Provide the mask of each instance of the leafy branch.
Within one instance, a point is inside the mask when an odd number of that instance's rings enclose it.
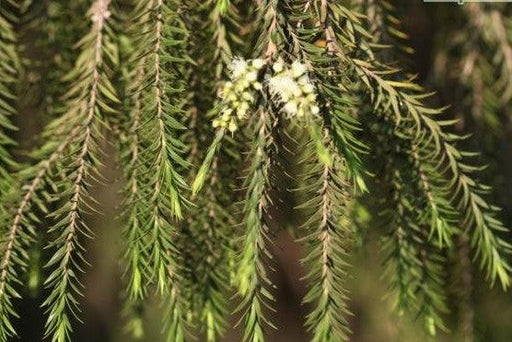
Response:
[[[89,194],[90,181],[98,173],[100,141],[102,137],[103,114],[116,112],[107,102],[118,102],[115,91],[106,74],[107,65],[114,62],[109,59],[113,51],[107,26],[111,17],[110,0],[97,0],[92,6],[89,13],[92,23],[91,31],[80,41],[82,51],[70,76],[77,77],[79,81],[65,94],[67,115],[72,115],[79,129],[67,153],[60,157],[69,162],[66,172],[56,174],[59,178],[55,185],[55,190],[63,192],[68,200],[58,203],[58,209],[48,214],[54,223],[48,231],[56,236],[50,245],[55,251],[52,257],[45,266],[52,271],[44,283],[50,290],[50,294],[43,304],[48,314],[45,335],[55,341],[62,342],[68,340],[72,329],[71,324],[72,317],[78,318],[79,311],[77,297],[81,296],[79,274],[86,262],[83,256],[84,249],[79,240],[81,236],[90,237],[92,233],[84,221],[84,215],[93,208],[94,202]]]
[[[16,7],[14,1],[0,6],[0,58],[2,62],[0,66],[0,194],[0,222],[3,226],[9,219],[9,211],[5,204],[8,200],[8,196],[11,191],[10,187],[13,183],[11,172],[15,164],[9,150],[16,143],[9,137],[9,133],[15,129],[10,120],[10,116],[15,114],[14,101],[17,97],[13,91],[17,82],[16,78],[18,74],[19,62],[16,46],[16,38],[13,28],[11,8],[15,11]],[[2,238],[0,250],[1,255],[0,274],[0,314],[2,318],[0,325],[0,341],[6,341],[16,333],[10,321],[10,316],[16,316],[12,302],[13,298],[20,297],[14,286],[17,279],[16,269],[26,267],[26,260],[21,244],[28,244],[31,240],[30,233],[24,234],[20,237],[17,221],[5,233],[6,237]]]
[[[310,194],[305,202],[299,207],[311,213],[303,226],[306,235],[301,240],[307,246],[307,254],[302,261],[310,267],[307,279],[311,287],[304,299],[305,303],[316,305],[306,321],[307,328],[313,333],[312,341],[318,342],[347,340],[350,332],[346,318],[349,313],[346,291],[344,285],[349,264],[348,259],[351,237],[351,230],[348,226],[350,223],[347,216],[350,198],[350,183],[344,178],[343,167],[343,161],[336,157],[332,165],[325,164],[316,159],[310,157],[307,153],[304,157],[306,171],[305,178],[305,192]],[[324,139],[328,145],[328,134],[324,134]],[[314,146],[309,146],[310,154],[314,151]]]
[[[273,297],[268,289],[272,284],[265,269],[264,262],[270,255],[267,247],[270,237],[269,227],[266,218],[268,207],[270,200],[268,191],[269,189],[270,151],[272,147],[271,128],[271,121],[268,113],[264,108],[260,108],[254,127],[256,139],[252,144],[251,155],[253,156],[246,180],[246,197],[244,207],[244,223],[246,230],[242,242],[242,247],[240,253],[240,259],[238,263],[239,271],[236,279],[239,293],[242,297],[242,303],[240,308],[244,310],[245,327],[244,332],[244,341],[263,342],[264,338],[263,332],[265,324],[273,325],[264,317],[263,310],[269,307],[268,301],[273,301]]]
[[[425,106],[422,101],[429,95],[419,92],[421,88],[410,80],[397,81],[386,79],[387,75],[397,73],[392,69],[388,68],[371,59],[362,60],[350,55],[361,51],[367,55],[372,56],[370,45],[366,40],[367,34],[358,15],[342,5],[329,4],[328,8],[334,24],[326,26],[326,36],[333,40],[340,57],[343,58],[361,80],[368,92],[375,108],[381,108],[394,114],[398,122],[402,120],[414,122],[414,132],[410,138],[419,146],[428,146],[430,153],[426,153],[432,165],[441,165],[440,168],[445,171],[443,175],[449,187],[446,191],[450,191],[450,198],[454,206],[466,214],[461,218],[463,227],[472,231],[472,245],[491,284],[498,280],[505,289],[510,285],[510,267],[505,256],[510,253],[510,246],[498,235],[506,229],[494,217],[496,208],[485,202],[481,196],[489,188],[479,185],[469,175],[478,168],[465,164],[463,158],[472,155],[465,152],[459,151],[453,143],[461,138],[443,131],[441,127],[454,123],[432,120],[432,115],[440,114],[443,109],[433,109]],[[341,23],[348,23],[356,29],[350,32],[342,28]],[[339,42],[349,42],[346,47]]]

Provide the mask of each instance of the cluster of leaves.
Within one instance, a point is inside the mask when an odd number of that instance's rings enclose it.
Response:
[[[48,314],[45,334],[55,341],[68,341],[72,320],[79,314],[78,297],[81,293],[79,276],[85,262],[83,246],[80,241],[82,236],[90,236],[90,232],[84,220],[84,215],[91,211],[93,201],[88,192],[92,180],[99,175],[98,170],[100,147],[103,143],[104,115],[115,112],[107,103],[113,99],[115,91],[107,76],[110,71],[109,65],[115,55],[115,48],[111,40],[113,32],[109,31],[108,22],[110,15],[108,8],[109,1],[97,1],[89,12],[92,23],[90,31],[79,43],[81,53],[74,67],[65,77],[76,80],[63,97],[62,105],[58,112],[64,113],[49,124],[43,133],[44,145],[32,154],[37,163],[20,171],[19,177],[26,182],[22,187],[19,200],[8,201],[11,213],[5,226],[10,230],[9,240],[2,252],[2,258],[11,276],[4,279],[6,291],[2,292],[2,308],[7,310],[2,320],[2,330],[5,339],[14,333],[9,322],[9,315],[15,315],[11,301],[17,294],[13,287],[19,278],[15,273],[25,266],[27,257],[26,251],[41,223],[41,213],[50,219],[48,248],[52,249],[53,255],[45,267],[49,273],[45,283],[50,295],[43,304]]]
[[[9,136],[9,131],[15,129],[11,122],[11,117],[16,111],[13,105],[15,99],[15,95],[14,91],[19,67],[19,60],[17,56],[16,45],[16,39],[13,28],[15,16],[12,11],[16,9],[15,3],[8,3],[0,8],[1,13],[0,20],[0,37],[1,41],[0,48],[0,57],[3,61],[0,67],[0,75],[1,79],[0,88],[0,187],[2,194],[8,193],[12,178],[9,173],[9,169],[13,166],[14,162],[11,157],[9,149],[15,143]]]
[[[13,178],[10,172],[15,165],[10,150],[15,144],[10,135],[15,128],[11,122],[11,116],[16,112],[14,105],[16,97],[14,91],[19,70],[19,59],[17,53],[16,37],[13,28],[16,23],[16,13],[19,9],[16,3],[10,1],[0,7],[0,57],[2,61],[0,65],[0,201],[7,201],[12,193]],[[19,278],[19,271],[14,266],[26,267],[26,243],[30,241],[30,237],[25,234],[17,239],[15,230],[8,231],[4,229],[6,223],[9,218],[9,212],[4,206],[0,206],[0,223],[2,227],[2,236],[1,241],[2,257],[0,263],[0,314],[3,318],[3,327],[0,331],[0,339],[5,340],[14,334],[14,329],[8,318],[14,312],[12,299],[20,296],[14,288],[13,282],[17,282]]]
[[[484,147],[492,148],[492,142],[502,131],[502,123],[505,122],[506,109],[512,98],[511,74],[512,68],[511,58],[512,53],[511,23],[508,15],[510,7],[503,4],[491,6],[483,4],[472,4],[464,7],[457,17],[458,26],[454,27],[449,39],[440,39],[442,50],[438,53],[434,81],[441,88],[442,82],[457,89],[453,112],[462,119],[464,111],[471,115],[465,117],[465,125],[471,129],[477,131],[477,137],[484,143]]]
[[[297,242],[304,246],[309,290],[303,301],[313,308],[305,322],[314,342],[336,342],[349,340],[349,302],[345,284],[354,243],[351,210],[354,199],[369,192],[374,173],[390,195],[379,200],[387,228],[381,233],[384,270],[399,313],[416,313],[431,336],[445,327],[444,258],[447,250],[455,248],[454,237],[462,233],[470,236],[474,256],[492,285],[497,280],[506,289],[510,284],[509,245],[503,238],[506,229],[495,217],[498,210],[483,198],[489,190],[470,176],[480,169],[465,162],[475,154],[459,150],[456,145],[463,138],[448,131],[455,122],[439,119],[444,110],[427,106],[428,93],[388,62],[387,45],[403,38],[390,1],[347,2],[323,0],[198,1],[160,0],[93,0],[88,15],[88,29],[76,46],[81,51],[61,82],[58,70],[47,79],[64,84],[67,90],[50,110],[53,118],[41,135],[42,147],[32,153],[34,163],[11,178],[14,163],[7,153],[12,142],[4,131],[13,129],[9,122],[16,100],[11,90],[16,78],[16,45],[11,16],[1,11],[0,57],[13,63],[0,63],[0,219],[7,236],[1,247],[0,300],[0,342],[16,334],[11,323],[21,272],[29,261],[26,250],[35,237],[47,233],[45,245],[51,252],[45,267],[48,296],[43,305],[47,312],[46,337],[56,342],[71,341],[72,321],[79,320],[79,298],[83,291],[80,278],[88,259],[83,240],[93,235],[87,224],[87,216],[99,210],[89,189],[101,180],[106,135],[113,136],[125,182],[123,189],[125,296],[130,332],[141,338],[141,309],[153,288],[165,301],[165,334],[168,341],[187,341],[196,327],[208,342],[217,341],[227,328],[230,291],[238,294],[244,341],[263,342],[274,300],[271,278],[272,209],[281,203],[278,194],[291,190],[303,201],[296,209],[307,218],[296,231]],[[254,82],[249,95],[244,84],[240,94],[252,100],[230,134],[223,125],[211,125],[220,116],[240,109],[240,99],[217,96],[234,75],[246,72],[247,65],[258,66],[244,82]],[[282,189],[282,179],[290,173],[285,140],[297,141],[297,158],[301,170],[296,189]],[[284,100],[280,82],[294,72],[304,88]],[[66,24],[61,11],[51,12],[50,22],[55,25],[54,44],[65,44],[59,27]],[[358,8],[382,19],[370,25]],[[3,197],[17,181],[23,184],[19,193]],[[234,58],[235,52],[253,59],[250,63]],[[301,118],[292,114],[299,110],[295,101],[304,104]],[[68,61],[74,53],[64,49],[61,57]],[[49,94],[53,102],[59,93]],[[499,60],[506,68],[507,58]]]
[[[453,15],[454,20],[445,29],[443,36],[437,35],[436,42],[439,46],[435,56],[434,73],[431,80],[443,98],[448,98],[453,104],[448,111],[451,115],[459,120],[456,125],[456,131],[471,132],[472,138],[465,142],[465,145],[476,146],[483,152],[483,157],[488,166],[483,174],[485,180],[497,188],[496,198],[507,198],[502,192],[504,179],[499,175],[503,165],[500,150],[506,135],[507,126],[510,121],[510,74],[510,63],[512,36],[510,16],[510,4],[478,4],[474,3],[463,7]],[[467,252],[468,237],[464,233],[459,239],[460,248],[457,257],[460,266],[455,277],[459,279],[458,284],[460,328],[465,340],[474,341],[473,323],[474,310],[471,306],[472,300],[472,271],[470,265],[470,257]],[[499,203],[505,206],[504,214],[508,220],[509,209],[505,200]]]

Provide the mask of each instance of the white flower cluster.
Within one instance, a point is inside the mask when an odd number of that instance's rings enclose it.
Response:
[[[285,66],[283,62],[279,60],[273,64],[274,76],[269,81],[269,88],[272,95],[276,97],[283,105],[284,112],[290,116],[296,116],[300,118],[310,114],[318,114],[320,110],[316,103],[316,97],[315,88],[308,76],[306,65],[298,61],[293,62],[290,68]]]
[[[235,132],[238,128],[238,121],[246,119],[251,104],[255,101],[254,92],[262,89],[262,85],[258,80],[259,71],[265,64],[262,59],[256,59],[248,61],[240,58],[235,58],[230,66],[231,74],[231,80],[224,85],[220,95],[223,104],[223,108],[219,116],[213,120],[213,127],[227,128],[231,132]]]

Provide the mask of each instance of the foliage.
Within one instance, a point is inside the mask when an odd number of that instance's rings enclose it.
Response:
[[[16,48],[16,37],[14,31],[16,13],[19,8],[15,2],[10,2],[0,7],[0,58],[2,62],[0,66],[0,187],[0,201],[4,202],[8,200],[14,180],[10,172],[15,165],[9,150],[16,144],[9,136],[10,131],[15,130],[10,118],[16,111],[14,104],[16,97],[14,90],[19,70],[19,60]],[[6,207],[0,205],[0,221],[4,235],[2,239],[2,254],[0,270],[0,313],[2,317],[0,331],[0,339],[5,340],[16,333],[8,317],[15,314],[13,300],[20,296],[13,284],[19,283],[19,268],[25,268],[27,264],[26,248],[32,240],[33,231],[18,232],[16,226],[7,231],[5,228],[9,218],[9,212]]]
[[[16,1],[12,0],[0,11],[0,220],[5,236],[0,251],[0,342],[15,335],[12,321],[17,316],[14,298],[20,297],[31,244],[39,238],[50,253],[43,271],[48,296],[43,304],[46,314],[45,337],[54,342],[72,341],[72,324],[80,319],[80,298],[83,294],[82,275],[88,265],[85,239],[94,236],[87,223],[100,209],[90,189],[102,182],[107,142],[116,150],[124,184],[121,192],[125,248],[123,260],[127,327],[136,338],[143,336],[140,314],[154,291],[164,302],[163,330],[167,341],[188,341],[196,335],[210,342],[218,341],[226,331],[231,306],[240,317],[245,341],[264,342],[266,329],[275,327],[268,314],[273,311],[272,246],[275,237],[273,210],[282,206],[281,193],[292,192],[301,202],[294,210],[306,219],[292,231],[305,251],[301,261],[307,268],[305,304],[312,309],[305,322],[314,342],[336,342],[349,340],[350,297],[345,286],[356,241],[364,241],[355,227],[353,207],[366,201],[377,201],[385,228],[374,230],[381,239],[382,265],[396,312],[419,318],[430,336],[448,328],[444,318],[449,310],[445,288],[446,255],[460,247],[454,241],[460,236],[469,236],[474,258],[491,285],[497,282],[506,290],[511,284],[510,245],[506,240],[507,230],[497,217],[499,209],[485,199],[490,190],[473,177],[482,167],[472,165],[476,155],[458,147],[467,138],[452,131],[455,121],[446,119],[446,108],[431,107],[432,96],[394,62],[407,64],[405,55],[411,52],[391,1],[269,0],[252,1],[92,0],[86,17],[77,17],[78,53],[71,49],[64,33],[69,15],[60,2],[43,6],[47,14],[46,46],[64,63],[48,63],[45,121],[49,122],[40,136],[40,147],[31,152],[31,163],[18,172],[10,153],[14,144],[10,119],[23,99],[13,93],[23,49],[17,49]],[[510,100],[508,30],[498,29],[479,37],[496,51],[501,78],[496,90]],[[301,169],[294,189],[287,189],[284,181],[292,172],[288,151],[294,145],[293,157]],[[477,15],[476,28],[489,23]],[[481,57],[484,69],[489,58]]]

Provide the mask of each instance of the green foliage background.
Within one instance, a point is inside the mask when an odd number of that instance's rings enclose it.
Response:
[[[262,341],[260,328],[269,342],[408,341],[436,341],[512,341],[512,297],[498,286],[510,287],[510,233],[492,233],[512,226],[512,158],[512,6],[505,4],[426,4],[419,0],[297,1],[156,1],[117,0],[98,18],[87,0],[20,1],[0,0],[2,45],[0,52],[0,158],[1,220],[3,234],[1,287],[10,284],[0,295],[0,341],[8,340],[15,329],[23,341],[38,341],[45,337],[61,342],[72,336],[72,341],[184,341],[191,332],[201,341]],[[234,135],[211,129],[211,118],[223,108],[216,95],[229,75],[233,56],[268,57],[273,63],[281,53],[288,65],[298,56],[307,61],[319,95],[329,103],[328,133],[323,134],[324,118],[311,120],[307,126],[278,124],[279,106],[263,96],[245,130]],[[20,238],[10,239],[8,222],[19,215]],[[345,19],[318,27],[307,23],[323,16]],[[329,40],[330,29],[343,44],[343,59]],[[439,165],[434,140],[441,136],[445,158]],[[465,176],[472,173],[495,190],[489,191]],[[276,313],[260,309],[275,298]],[[444,167],[453,169],[453,179],[440,174]],[[239,213],[245,232],[236,237]],[[18,193],[20,189],[34,195],[28,202]],[[502,208],[496,221],[490,202]],[[327,248],[334,262],[320,258]],[[388,65],[373,64],[373,53]],[[5,252],[13,249],[13,268]],[[262,214],[260,207],[273,207],[269,215]],[[443,128],[428,120],[433,113]],[[38,193],[31,188],[35,186],[51,190]],[[238,297],[233,297],[233,283],[238,285]],[[322,233],[334,232],[327,243]],[[275,141],[276,126],[283,141]],[[453,197],[450,183],[460,190]],[[275,271],[261,271],[269,263]],[[396,242],[397,230],[405,245]],[[293,42],[284,38],[295,31]],[[327,197],[330,211],[323,213]],[[480,155],[458,151],[480,151]]]

